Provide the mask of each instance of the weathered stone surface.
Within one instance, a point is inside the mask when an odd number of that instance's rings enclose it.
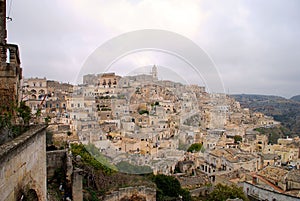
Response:
[[[57,150],[53,151],[48,151],[47,154],[47,178],[49,179],[53,177],[55,172],[55,170],[62,168],[64,168],[64,167],[66,163],[66,154],[67,150]]]
[[[37,195],[39,200],[46,200],[46,145],[45,126],[39,126],[31,129],[15,139],[7,143],[0,146],[0,190],[1,200],[7,201],[14,200],[19,200],[23,194],[24,197],[30,192],[35,191]]]
[[[133,200],[130,198],[139,198],[139,200],[151,201],[155,201],[156,199],[156,191],[155,189],[143,186],[138,186],[140,187],[135,187],[121,188],[117,191],[112,192],[111,194],[106,196],[104,200],[106,201],[110,201],[127,200]]]
[[[299,197],[297,197],[285,194],[279,193],[275,191],[268,190],[256,185],[254,185],[248,182],[244,182],[243,190],[245,194],[247,194],[251,199],[264,200],[275,200],[294,201],[299,201]]]
[[[73,201],[82,201],[83,199],[83,192],[82,189],[83,191],[82,177],[83,179],[82,174],[82,170],[77,168],[73,171],[72,186],[72,191]]]
[[[0,114],[6,111],[12,111],[12,107],[19,101],[20,97],[20,81],[22,78],[22,70],[20,67],[20,60],[18,46],[13,44],[7,44],[6,41],[7,36],[6,25],[6,0],[1,0],[0,3],[0,105],[1,107]]]

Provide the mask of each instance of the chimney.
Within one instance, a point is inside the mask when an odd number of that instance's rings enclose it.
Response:
[[[257,185],[257,177],[255,176],[253,176],[252,180],[252,184]]]

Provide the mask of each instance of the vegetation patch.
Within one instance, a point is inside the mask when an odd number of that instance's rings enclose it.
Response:
[[[119,171],[126,173],[133,174],[148,174],[153,172],[153,171],[150,166],[139,166],[133,165],[125,161],[123,161],[119,162],[116,166],[117,167]]]
[[[156,200],[160,201],[169,200],[178,200],[182,199],[184,201],[188,201],[192,200],[191,196],[188,190],[181,188],[180,182],[174,177],[161,174],[157,174],[159,175],[153,176],[153,180],[155,183],[157,187],[157,191]]]
[[[98,150],[93,144],[88,144],[90,145],[85,146],[82,144],[71,144],[71,150],[74,156],[80,155],[81,156],[81,160],[83,163],[91,166],[97,170],[104,170],[102,171],[106,174],[110,174],[117,171],[117,168],[109,163],[109,162]]]
[[[214,189],[209,195],[207,199],[207,201],[224,201],[228,199],[232,199],[239,198],[245,201],[248,201],[248,199],[246,195],[244,193],[242,188],[235,185],[230,186],[221,184],[217,184],[214,188]]]
[[[289,136],[290,133],[289,130],[282,126],[277,127],[267,128],[263,127],[254,129],[254,130],[259,132],[261,134],[267,135],[269,140],[269,143],[273,144],[277,144],[277,140],[280,138],[285,138],[283,137]]]
[[[191,145],[187,150],[187,152],[197,152],[201,151],[202,145],[201,143],[195,143]]]
[[[147,110],[140,110],[138,111],[140,115],[146,114],[149,115],[149,111]]]

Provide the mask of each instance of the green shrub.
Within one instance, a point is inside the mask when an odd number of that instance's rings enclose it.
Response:
[[[97,149],[94,145],[90,144],[85,147],[83,144],[71,144],[71,150],[74,156],[80,155],[81,157],[82,162],[86,164],[91,166],[97,170],[104,170],[102,171],[106,174],[112,174],[110,173],[116,172],[117,168],[110,164],[107,160]],[[91,155],[92,153],[93,155],[93,156]]]
[[[147,110],[140,110],[138,111],[140,115],[146,114],[149,115],[149,111]]]
[[[245,200],[243,201],[248,201],[248,199],[244,193],[241,187],[239,187],[235,185],[230,186],[221,184],[217,184],[214,188],[214,189],[209,195],[207,201],[223,201],[228,199],[232,199],[239,198]]]
[[[199,152],[201,150],[202,146],[202,144],[200,143],[195,143],[191,145],[187,150],[187,152]]]

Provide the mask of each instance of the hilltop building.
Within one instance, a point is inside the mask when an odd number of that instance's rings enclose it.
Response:
[[[154,65],[152,68],[151,74],[152,74],[153,79],[157,80],[158,78],[158,70],[156,66]]]

